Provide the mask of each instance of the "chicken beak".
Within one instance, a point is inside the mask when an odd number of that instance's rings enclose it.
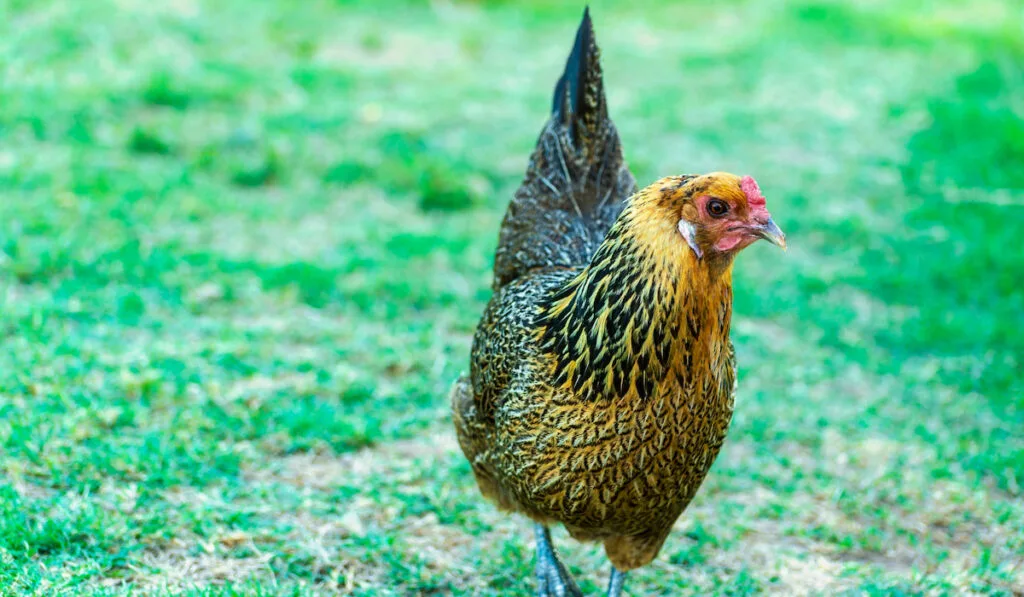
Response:
[[[781,229],[777,226],[770,216],[767,221],[762,225],[758,226],[754,229],[757,236],[778,246],[785,251],[787,246],[785,235]]]

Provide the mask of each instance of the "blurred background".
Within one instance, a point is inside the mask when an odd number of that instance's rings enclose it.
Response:
[[[408,1],[0,0],[0,587],[17,595],[532,594],[532,543],[524,521],[501,514],[482,500],[454,440],[447,404],[448,386],[467,367],[471,334],[487,300],[498,224],[549,111],[551,92],[571,46],[583,4],[524,1]],[[732,432],[712,473],[655,564],[630,577],[630,594],[1024,594],[1024,61],[1024,7],[1018,0],[833,2],[825,0],[673,2],[603,0],[591,4],[614,121],[641,186],[665,175],[723,170],[755,175],[791,245],[787,254],[757,245],[737,262],[734,333],[740,364],[740,393]],[[561,530],[555,537],[585,592],[596,592],[607,579],[599,547],[568,544]]]

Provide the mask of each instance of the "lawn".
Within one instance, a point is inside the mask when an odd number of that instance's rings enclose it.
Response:
[[[533,594],[530,525],[483,502],[453,438],[447,387],[466,368],[473,329],[487,299],[498,225],[550,106],[550,94],[570,47],[583,5],[541,2],[286,0],[0,0],[0,595],[364,595]],[[1024,37],[1024,8],[1015,0],[842,2],[790,0],[657,3],[607,0],[592,5],[611,109],[640,185],[669,174],[723,170],[755,175],[790,243],[789,253],[755,245],[736,264],[734,332],[741,373],[736,417],[722,455],[655,563],[630,575],[630,595],[852,594],[863,595],[1024,594]],[[559,529],[555,540],[586,593],[602,589],[609,571],[599,546],[575,544]]]

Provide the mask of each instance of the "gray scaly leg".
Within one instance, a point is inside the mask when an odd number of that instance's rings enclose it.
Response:
[[[538,585],[537,592],[538,597],[582,597],[582,593],[554,552],[549,529],[543,524],[535,523],[536,545],[536,573]]]
[[[613,566],[607,594],[608,597],[620,597],[622,593],[625,581],[626,573],[620,571]]]

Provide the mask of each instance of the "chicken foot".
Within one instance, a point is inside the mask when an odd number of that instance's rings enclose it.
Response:
[[[536,544],[536,572],[538,584],[537,593],[538,597],[582,597],[582,593],[564,566],[557,558],[552,544],[549,528],[542,524],[536,522],[535,526]]]

